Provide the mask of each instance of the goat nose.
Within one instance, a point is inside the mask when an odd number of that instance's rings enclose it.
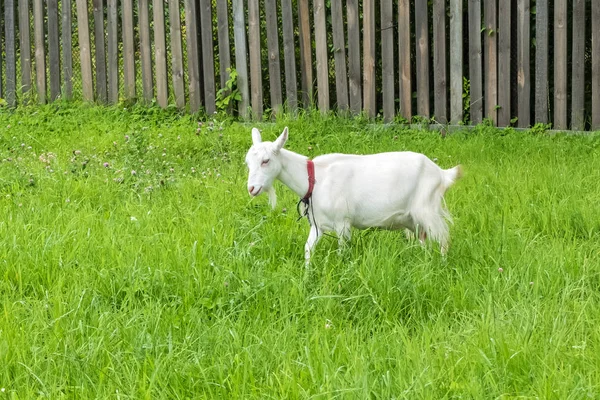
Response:
[[[249,193],[253,193],[254,189],[254,186],[250,186],[248,189]]]

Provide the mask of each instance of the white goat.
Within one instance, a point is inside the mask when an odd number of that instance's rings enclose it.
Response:
[[[461,175],[460,165],[444,171],[423,154],[411,152],[392,152],[368,155],[327,154],[316,157],[312,162],[306,157],[283,148],[288,136],[287,126],[274,142],[262,142],[260,132],[255,128],[251,129],[253,144],[248,151],[245,161],[249,169],[248,190],[252,197],[267,191],[272,208],[276,206],[276,195],[272,185],[276,178],[305,200],[305,209],[311,228],[305,247],[305,260],[309,262],[312,249],[325,232],[336,231],[341,246],[350,237],[351,227],[362,229],[372,227],[387,229],[407,229],[411,232],[419,232],[419,239],[423,243],[427,237],[440,243],[442,253],[446,254],[448,243],[448,226],[446,221],[450,216],[443,203],[443,197],[446,191]]]

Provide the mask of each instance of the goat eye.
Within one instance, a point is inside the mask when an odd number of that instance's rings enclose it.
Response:
[[[266,159],[268,160],[263,160],[262,163],[263,166],[268,164],[270,160]]]

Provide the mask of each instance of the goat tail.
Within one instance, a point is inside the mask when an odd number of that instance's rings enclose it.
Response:
[[[443,171],[443,176],[445,189],[447,189],[451,186],[459,179],[463,176],[463,170],[461,165],[458,165],[454,167]]]

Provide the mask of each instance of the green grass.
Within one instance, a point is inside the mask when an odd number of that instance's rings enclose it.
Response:
[[[311,269],[304,268],[303,246],[309,229],[306,220],[297,222],[295,195],[277,183],[280,204],[272,212],[265,197],[249,199],[243,158],[250,143],[250,124],[203,121],[167,110],[109,108],[62,104],[0,113],[0,398],[261,398],[382,398],[512,398],[579,399],[600,396],[600,136],[547,136],[481,127],[442,138],[433,133],[307,114],[273,124],[259,124],[265,140],[272,140],[286,125],[290,127],[289,149],[311,156],[332,152],[368,153],[393,150],[411,150],[425,153],[445,169],[461,162],[466,176],[447,193],[447,204],[454,217],[451,249],[445,261],[435,249],[424,249],[406,240],[402,232],[355,231],[351,245],[339,256],[335,239],[325,237],[318,245]]]

